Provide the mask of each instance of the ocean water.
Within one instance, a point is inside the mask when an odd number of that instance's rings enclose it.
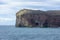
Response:
[[[0,26],[0,40],[60,40],[60,28],[17,28],[13,26]]]

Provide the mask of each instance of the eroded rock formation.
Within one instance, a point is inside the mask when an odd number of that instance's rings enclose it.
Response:
[[[19,27],[59,27],[60,25],[60,11],[55,11],[57,10],[53,11],[47,11],[35,10],[25,9],[24,9],[20,10],[20,11],[16,13],[16,26]]]

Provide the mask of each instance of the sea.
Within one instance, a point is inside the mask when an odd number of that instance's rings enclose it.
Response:
[[[21,27],[9,26],[0,26],[0,40],[60,40],[60,28],[27,28],[23,27],[25,28]]]

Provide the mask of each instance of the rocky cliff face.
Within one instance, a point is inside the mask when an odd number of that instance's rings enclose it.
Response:
[[[60,11],[58,10],[51,10],[46,12],[50,15],[48,22],[50,27],[60,27]]]
[[[60,11],[47,11],[35,10],[25,9],[24,9],[20,10],[20,11],[16,13],[16,26],[19,27],[59,27],[60,25]]]

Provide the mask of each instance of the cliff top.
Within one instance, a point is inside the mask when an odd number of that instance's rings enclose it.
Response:
[[[15,14],[18,15],[16,16],[25,14],[29,13],[31,14],[32,13],[33,14],[38,13],[38,14],[42,13],[42,14],[46,13],[50,15],[60,15],[60,10],[51,10],[45,11],[37,10],[27,9],[23,9],[19,11]]]
[[[17,17],[19,15],[30,13],[30,14],[41,13],[45,11],[37,10],[27,9],[23,9],[19,11],[16,13]]]
[[[50,10],[46,11],[48,14],[53,15],[60,15],[60,10]]]

